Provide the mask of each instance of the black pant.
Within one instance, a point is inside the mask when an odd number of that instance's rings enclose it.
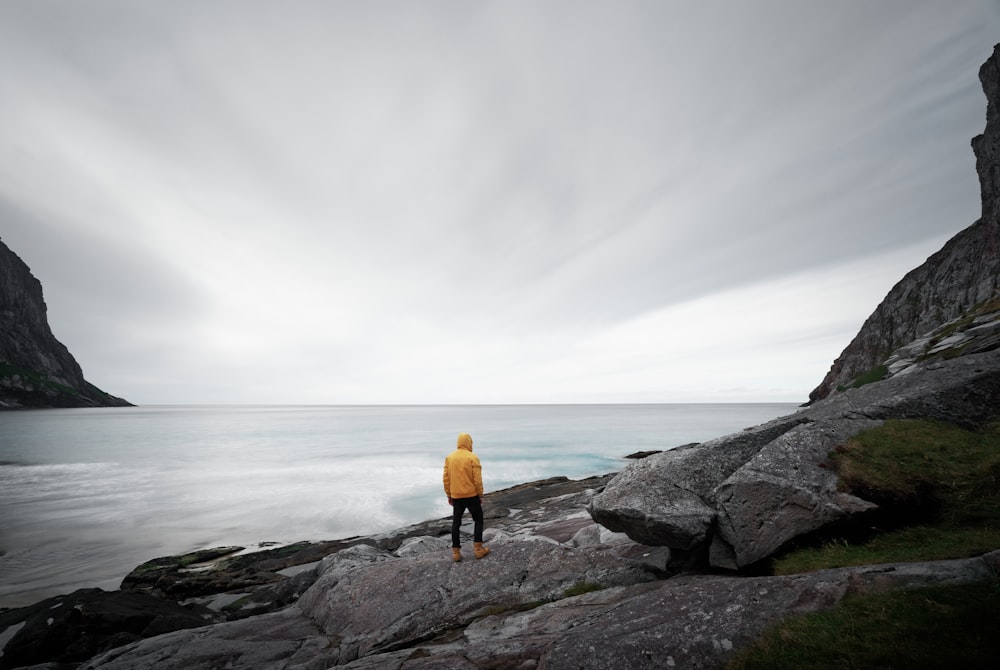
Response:
[[[462,518],[466,509],[470,510],[474,523],[474,542],[483,542],[484,516],[480,499],[477,497],[467,498],[453,499],[453,511],[451,535],[452,535],[452,548],[460,548],[460,529],[462,522]]]

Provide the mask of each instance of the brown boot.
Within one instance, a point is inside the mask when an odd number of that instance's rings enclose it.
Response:
[[[483,542],[474,542],[474,553],[476,558],[480,559],[484,557],[490,553],[490,548],[483,546]]]
[[[461,552],[460,548],[456,548],[452,548],[454,562],[460,562],[462,559]]]

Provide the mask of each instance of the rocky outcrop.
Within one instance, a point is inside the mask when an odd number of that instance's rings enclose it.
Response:
[[[506,582],[517,572],[513,563],[535,553],[525,572],[546,552],[542,543],[521,540],[497,545],[497,551],[481,562],[449,564],[446,552],[408,559],[386,557],[369,547],[357,547],[324,565],[322,578],[297,604],[282,611],[200,629],[182,630],[110,651],[83,666],[83,670],[183,670],[345,667],[350,669],[493,668],[601,669],[614,667],[643,668],[719,668],[773,624],[789,616],[831,608],[847,596],[934,585],[989,583],[1000,566],[1000,552],[972,559],[845,568],[784,577],[691,576],[603,588],[592,592],[518,604],[508,601],[492,607],[482,598],[491,588],[503,587],[505,597],[515,593],[521,581]],[[509,550],[514,554],[502,564],[490,562]],[[419,593],[427,608],[408,599]],[[543,589],[526,596],[534,598],[547,592]]]
[[[997,198],[1000,193],[1000,44],[983,66],[979,74],[987,100],[985,132],[972,140],[981,188],[982,214],[980,220],[956,235],[922,265],[910,272],[894,287],[866,321],[856,336],[835,361],[826,377],[810,395],[812,402],[824,398],[851,384],[854,379],[878,366],[896,349],[968,311],[974,306],[994,296],[1000,286],[1000,209]]]
[[[176,603],[141,594],[121,591],[107,592],[97,589],[82,589],[71,594],[43,600],[27,608],[0,613],[0,668],[12,668],[47,663],[81,663],[102,652],[134,641],[184,628],[193,628],[220,621],[222,617],[208,608],[197,605],[182,606]]]
[[[743,569],[773,554],[790,541],[836,523],[846,523],[876,509],[876,504],[839,490],[837,474],[829,466],[829,455],[855,434],[892,418],[934,418],[973,429],[1000,415],[1000,302],[988,301],[973,312],[905,346],[885,361],[889,378],[844,392],[785,417],[716,440],[653,455],[627,466],[587,507],[596,521],[641,543],[671,547],[674,562],[682,559],[725,569]]]
[[[126,406],[131,404],[124,400],[107,394],[85,380],[80,366],[65,346],[53,336],[47,320],[47,312],[41,285],[22,260],[0,240],[0,407],[59,407]]]

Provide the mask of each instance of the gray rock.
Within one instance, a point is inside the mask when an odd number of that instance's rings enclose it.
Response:
[[[739,569],[765,558],[794,538],[871,511],[875,504],[837,490],[837,476],[829,467],[829,454],[861,430],[871,428],[890,418],[934,418],[974,429],[997,414],[996,398],[1000,397],[1000,349],[983,353],[922,361],[910,372],[837,395],[786,417],[699,445],[660,454],[632,463],[608,483],[604,491],[594,496],[588,508],[595,521],[644,545],[661,545],[688,552],[707,551],[707,561],[716,568]]]
[[[712,490],[773,439],[798,425],[802,419],[792,415],[731,436],[655,454],[631,464],[609,482],[604,491],[594,497],[588,508],[594,520],[613,531],[623,532],[637,542],[649,545],[663,545],[682,550],[689,550],[706,542],[717,512],[709,503]]]
[[[643,668],[722,668],[739,651],[755,641],[767,628],[788,617],[835,607],[845,596],[933,586],[990,582],[1000,559],[1000,551],[981,558],[921,563],[844,568],[794,576],[745,578],[716,576],[685,576],[657,582],[613,588],[563,599],[523,612],[503,612],[477,619],[464,628],[461,635],[430,640],[407,649],[365,657],[347,664],[347,668],[386,668],[411,670],[436,667],[491,668],[601,669],[614,667]]]
[[[373,549],[361,557],[350,550],[334,555],[316,583],[300,598],[298,606],[335,644],[330,656],[341,664],[375,653],[390,651],[468,624],[472,620],[499,609],[516,609],[529,604],[561,599],[567,589],[583,582],[611,586],[650,581],[655,576],[639,565],[596,552],[585,552],[539,537],[529,539],[496,537],[491,543],[492,553],[481,561],[468,558],[457,564],[451,561],[450,552],[414,556],[403,560],[387,554],[376,555]]]
[[[721,668],[736,653],[756,640],[767,628],[786,617],[831,608],[849,594],[882,592],[892,589],[934,585],[985,582],[991,580],[989,564],[980,558],[909,565],[905,564],[831,570],[785,577],[738,578],[705,576],[681,577],[661,582],[659,588],[622,590],[630,596],[591,610],[582,620],[578,616],[539,657],[547,670],[623,667],[633,668]],[[548,613],[533,612],[534,624]]]
[[[862,419],[814,422],[797,427],[770,443],[716,489],[713,496],[718,514],[718,536],[713,544],[710,561],[713,566],[735,569],[752,564],[770,555],[790,540],[852,515],[875,509],[876,505],[837,490],[837,474],[823,466],[832,450],[861,430],[878,425],[877,421]],[[724,549],[723,541],[730,549]]]
[[[655,668],[672,667],[719,668],[772,624],[789,616],[833,607],[846,596],[933,585],[990,582],[1000,569],[1000,551],[975,559],[846,568],[785,577],[735,577],[696,575],[650,581],[643,570],[614,556],[614,549],[628,545],[617,536],[618,545],[575,549],[542,536],[532,538],[498,529],[494,534],[494,552],[484,559],[451,563],[449,552],[401,556],[363,543],[326,557],[316,569],[320,576],[298,603],[281,611],[215,625],[169,633],[115,649],[91,660],[81,670],[214,670],[221,667],[237,670],[316,670],[334,667],[394,669],[449,668]],[[567,589],[587,581],[606,587],[580,595],[569,595]]]
[[[395,553],[398,557],[405,557],[431,553],[443,554],[449,550],[451,546],[451,540],[443,537],[434,537],[422,536],[424,537],[407,538]]]

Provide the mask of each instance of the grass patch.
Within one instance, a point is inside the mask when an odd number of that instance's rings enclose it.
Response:
[[[540,600],[521,603],[501,603],[490,606],[484,609],[480,615],[483,617],[500,615],[528,611],[557,600],[561,598]],[[601,590],[605,587],[597,583],[586,581],[579,581],[563,591],[562,598],[567,598]]]
[[[831,540],[821,546],[798,549],[774,560],[775,574],[788,574],[832,567],[903,561],[933,560],[974,556],[1000,548],[1000,421],[978,430],[967,430],[945,423],[927,420],[891,420],[879,427],[859,434],[830,456],[833,466],[839,474],[841,489],[877,503],[882,507],[881,518],[888,530],[873,533],[863,541]]]
[[[832,568],[887,563],[924,561],[974,557],[1000,548],[1000,528],[993,527],[945,529],[928,526],[912,526],[878,534],[864,543],[851,543],[842,539],[828,541],[817,547],[800,548],[773,561],[773,574],[786,575]]]
[[[48,388],[66,395],[79,396],[78,392],[72,388],[63,384],[53,381],[46,376],[34,371],[16,367],[6,363],[0,363],[0,379],[18,377],[30,383],[36,387]]]
[[[842,392],[851,388],[856,388],[885,379],[888,374],[888,368],[884,365],[879,365],[872,369],[855,377],[849,385],[838,386],[838,391]]]
[[[996,583],[931,588],[846,598],[837,608],[787,620],[774,627],[752,646],[740,654],[726,667],[730,670],[770,670],[900,668],[914,669],[963,668],[977,669],[996,668],[1000,652],[1000,636],[996,635],[996,622],[1000,620],[1000,586]]]
[[[1000,295],[986,300],[972,307],[962,318],[958,319],[942,330],[931,344],[932,346],[941,340],[957,332],[966,330],[978,317],[995,312],[1000,311]]]

